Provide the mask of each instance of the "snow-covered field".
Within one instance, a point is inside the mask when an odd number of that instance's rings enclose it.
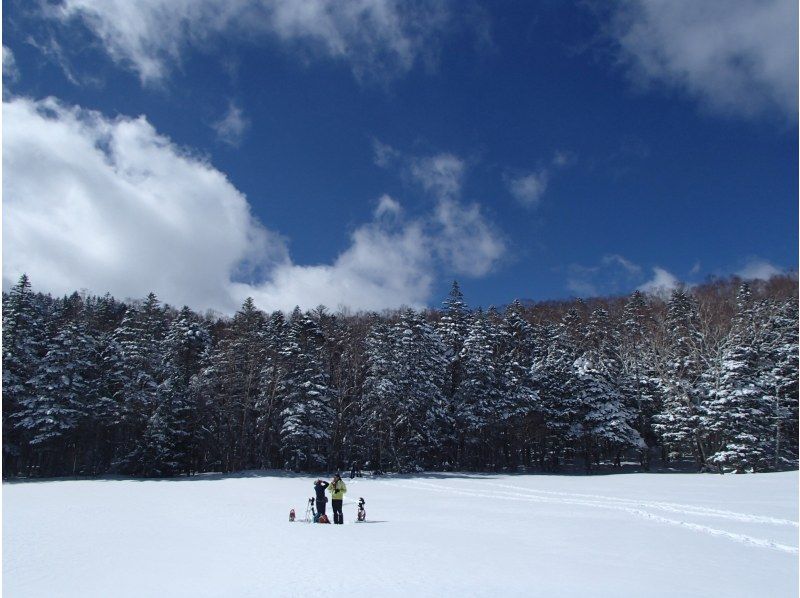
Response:
[[[329,596],[335,598],[362,596],[771,596],[798,595],[798,473],[750,475],[632,474],[589,476],[436,474],[349,480],[344,526],[288,523],[289,508],[294,507],[302,519],[313,478],[266,473],[201,477],[174,481],[56,481],[3,484],[3,592],[8,597],[283,596]],[[354,524],[358,496],[366,498],[368,524]]]

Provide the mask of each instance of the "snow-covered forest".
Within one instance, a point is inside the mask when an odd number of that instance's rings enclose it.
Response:
[[[560,470],[566,466],[593,467],[637,460],[643,469],[693,460],[698,470],[757,472],[798,466],[798,313],[796,277],[782,276],[763,281],[720,280],[660,297],[635,292],[631,297],[540,303],[513,302],[503,309],[469,310],[456,282],[440,310],[401,310],[376,314],[332,313],[323,307],[308,311],[263,313],[249,298],[232,318],[162,305],[154,294],[138,302],[75,293],[60,299],[34,291],[25,275],[3,298],[3,473],[5,477],[122,474],[154,477],[266,467],[304,471],[349,467],[353,461],[370,470]]]

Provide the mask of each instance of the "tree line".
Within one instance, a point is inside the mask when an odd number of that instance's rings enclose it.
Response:
[[[469,309],[456,282],[440,310],[402,309],[380,313],[331,313],[325,308],[264,313],[248,298],[233,318],[162,305],[153,293],[138,302],[76,293],[62,298],[35,292],[25,275],[3,297],[2,365],[4,477],[120,474],[162,476],[262,468],[310,471],[341,468],[355,461],[372,470],[417,471],[425,469],[493,471],[532,468],[554,472],[575,464],[587,469],[634,459],[644,468],[693,460],[699,470],[756,472],[798,467],[798,309],[796,277],[782,276],[766,281],[717,280],[695,288],[676,288],[666,298],[636,292],[629,297],[534,303],[516,301],[503,309]]]

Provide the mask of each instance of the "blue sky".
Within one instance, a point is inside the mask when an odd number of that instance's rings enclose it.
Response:
[[[756,278],[797,268],[797,10],[795,2],[626,1],[609,8],[590,2],[453,2],[222,0],[69,0],[46,3],[4,1],[3,287],[26,270],[37,288],[58,292],[79,288],[133,297],[155,290],[166,301],[230,312],[249,294],[265,309],[325,305],[370,309],[411,305],[438,305],[456,277],[472,305],[501,305],[517,297],[538,300],[658,289],[733,274]]]

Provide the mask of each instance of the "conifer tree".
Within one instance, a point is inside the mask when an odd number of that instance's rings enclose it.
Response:
[[[545,418],[545,425],[548,432],[547,445],[542,456],[544,467],[551,469],[557,468],[562,457],[570,447],[573,436],[574,425],[579,412],[573,390],[575,372],[574,365],[581,353],[580,338],[581,320],[576,308],[571,308],[564,316],[558,326],[553,329],[546,354],[538,359],[532,366],[532,377],[541,401],[541,408]]]
[[[164,310],[154,293],[150,293],[140,307],[129,307],[126,312],[119,327],[113,334],[113,340],[119,351],[119,360],[111,356],[119,370],[112,374],[114,379],[121,380],[123,386],[120,394],[122,415],[119,454],[114,466],[122,471],[129,471],[132,466],[130,460],[136,453],[138,444],[159,402],[158,388],[163,374],[162,365],[162,343],[167,329]]]
[[[800,421],[800,411],[798,407],[798,311],[797,301],[788,301],[770,310],[767,324],[766,341],[762,350],[767,363],[760,373],[760,386],[770,397],[772,404],[770,411],[772,467],[776,469],[787,468],[796,468],[798,464],[798,425]]]
[[[40,473],[46,475],[65,467],[73,474],[77,473],[79,454],[79,431],[89,417],[91,404],[95,391],[92,380],[93,372],[91,357],[94,351],[93,340],[86,331],[85,323],[79,320],[66,320],[57,334],[47,345],[47,351],[30,383],[31,393],[22,400],[19,412],[15,416],[17,427],[25,431],[29,444],[35,453]]]
[[[288,332],[286,321],[282,312],[276,311],[269,318],[264,329],[263,339],[265,352],[260,377],[259,394],[255,405],[260,459],[260,467],[281,465],[281,450],[280,433],[281,423],[280,414],[282,410],[285,391],[284,377],[286,370],[282,366],[283,353]]]
[[[629,448],[643,448],[644,444],[639,434],[632,426],[636,415],[626,404],[622,391],[622,369],[616,350],[618,343],[607,312],[598,308],[591,315],[586,330],[585,350],[574,364],[575,374],[572,381],[572,390],[577,410],[573,435],[583,451],[587,470],[591,469],[592,463],[598,456],[598,450],[613,454],[617,463],[623,451]]]
[[[656,370],[657,357],[653,348],[654,321],[649,312],[648,304],[642,292],[637,290],[631,296],[626,303],[622,316],[622,331],[619,343],[619,353],[622,371],[622,391],[628,407],[636,413],[635,427],[646,444],[640,456],[642,464],[649,471],[651,449],[657,445],[658,440],[653,428],[653,418],[661,407],[661,398]]]
[[[463,375],[455,396],[455,417],[462,457],[459,462],[481,469],[491,465],[493,445],[501,417],[501,377],[503,373],[496,359],[494,341],[485,315],[479,310],[472,319],[461,353],[461,361],[463,365]]]
[[[330,405],[333,392],[329,384],[329,378],[324,366],[321,349],[323,341],[322,335],[316,323],[296,307],[291,318],[289,332],[282,353],[284,372],[284,406],[281,415],[281,439],[287,467],[297,470],[323,468],[327,462],[327,455],[334,413]]]
[[[759,342],[760,342],[756,310],[749,285],[743,283],[737,297],[737,313],[723,355],[719,380],[708,404],[707,414],[708,426],[717,436],[719,449],[708,458],[709,463],[743,472],[749,470],[764,470],[771,466],[773,461],[770,454],[772,448],[770,412],[774,402],[761,385],[763,378],[759,371],[765,367],[760,361]]]
[[[16,469],[28,445],[28,439],[21,436],[19,427],[16,426],[18,414],[24,403],[32,398],[32,389],[29,382],[36,373],[39,360],[43,354],[45,333],[41,310],[37,306],[29,278],[24,273],[18,281],[3,298],[2,329],[3,437],[3,471],[7,472]]]
[[[366,365],[367,371],[363,387],[364,436],[371,439],[369,454],[375,470],[382,471],[385,467],[385,454],[388,448],[394,445],[394,425],[399,402],[399,389],[397,353],[398,349],[395,338],[389,325],[377,316],[373,316],[373,321],[370,332],[366,340]]]
[[[211,343],[205,327],[188,307],[184,306],[171,323],[163,344],[163,382],[158,386],[160,403],[149,421],[145,439],[153,445],[149,467],[160,472],[170,471],[174,473],[191,471],[195,456],[200,450],[199,444],[202,438],[202,415],[191,387],[192,378],[199,369],[202,358]],[[163,465],[158,463],[158,458],[163,458]]]
[[[460,383],[461,371],[461,351],[468,332],[468,318],[469,312],[459,285],[457,281],[453,281],[448,297],[443,303],[444,307],[441,318],[438,323],[437,329],[447,352],[447,373],[445,391],[446,396],[453,397]]]
[[[706,408],[706,397],[703,387],[704,368],[700,358],[702,350],[703,337],[699,324],[699,316],[695,299],[682,289],[675,289],[669,301],[664,325],[667,342],[665,359],[659,377],[664,398],[661,410],[654,418],[654,428],[672,457],[676,458],[683,454],[692,454],[698,465],[704,468],[707,456],[705,444],[708,430],[704,427]]]
[[[414,469],[434,464],[441,459],[441,449],[452,436],[452,422],[443,390],[445,383],[446,350],[440,336],[420,314],[408,309],[403,311],[394,329],[398,344],[395,376],[398,399],[394,428],[395,432],[391,448],[395,461],[400,469]]]

